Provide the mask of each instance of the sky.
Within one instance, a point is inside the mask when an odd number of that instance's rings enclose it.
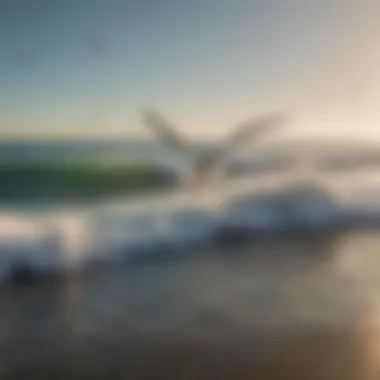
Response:
[[[285,110],[291,119],[285,134],[306,135],[337,135],[348,134],[380,138],[380,68],[380,55],[376,52],[380,35],[380,2],[366,0],[125,0],[0,0],[0,136],[112,136],[116,135],[137,136],[145,132],[139,113],[142,108],[153,107],[165,115],[187,135],[196,138],[220,136],[226,133],[233,124],[263,113]]]

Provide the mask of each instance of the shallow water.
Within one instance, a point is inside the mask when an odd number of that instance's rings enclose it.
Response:
[[[0,296],[0,320],[1,378],[57,378],[199,379],[378,379],[378,337],[380,282],[380,237],[377,230],[303,235],[278,239],[266,238],[239,249],[211,249],[170,257],[110,268],[87,276],[66,278],[63,282],[23,287],[4,288]]]

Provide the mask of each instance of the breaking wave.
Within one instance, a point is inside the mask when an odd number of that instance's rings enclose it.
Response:
[[[291,228],[309,228],[330,226],[370,217],[374,220],[380,216],[380,198],[376,199],[376,191],[372,190],[372,197],[368,197],[368,190],[359,190],[351,186],[351,192],[347,191],[347,183],[338,188],[328,190],[314,185],[283,183],[279,186],[260,187],[250,181],[240,182],[240,187],[234,189],[209,191],[201,194],[174,192],[168,195],[143,196],[139,199],[119,200],[112,203],[100,204],[95,207],[51,212],[0,212],[0,277],[7,280],[16,268],[27,268],[37,273],[63,273],[68,271],[88,268],[95,264],[113,263],[119,260],[126,261],[142,255],[158,255],[164,251],[181,252],[190,247],[213,243],[220,233],[239,232],[285,231]]]

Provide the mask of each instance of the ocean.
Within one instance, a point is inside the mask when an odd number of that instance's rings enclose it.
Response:
[[[272,233],[260,236],[245,244],[227,247],[204,246],[181,252],[164,251],[135,261],[115,264],[86,273],[72,273],[62,277],[29,284],[8,285],[0,288],[0,379],[7,379],[172,379],[285,379],[356,380],[380,378],[379,354],[380,288],[380,240],[378,227],[368,228],[349,228],[277,235]],[[43,159],[66,156],[73,157],[73,148],[82,157],[92,157],[117,152],[114,143],[88,148],[67,146],[61,150],[47,143],[47,151],[36,145],[16,154],[20,146],[5,149],[7,157]],[[15,214],[23,216],[30,215],[22,206]],[[42,210],[39,205],[32,214],[40,214]],[[124,143],[118,147],[125,154]],[[60,212],[72,211],[64,207]],[[75,212],[80,214],[78,207],[74,207]]]
[[[0,141],[0,163],[32,162],[51,161],[62,161],[72,159],[96,159],[104,157],[149,158],[159,158],[169,153],[159,144],[152,141],[123,139],[107,140],[44,140],[35,139],[37,140],[4,140]]]

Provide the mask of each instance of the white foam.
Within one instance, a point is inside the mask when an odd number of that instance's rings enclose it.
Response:
[[[231,226],[255,229],[285,227],[295,223],[316,222],[322,224],[340,216],[347,205],[342,199],[350,198],[346,195],[353,192],[357,182],[323,180],[318,183],[329,189],[322,193],[318,187],[304,187],[289,176],[272,176],[261,182],[257,180],[247,178],[222,187],[208,190],[200,193],[176,192],[129,200],[120,200],[88,210],[54,213],[50,215],[38,215],[15,213],[0,213],[0,279],[7,275],[7,269],[12,262],[26,261],[38,271],[63,271],[83,268],[97,261],[111,261],[128,258],[142,252],[158,253],[160,247],[170,247],[177,249],[211,240],[218,228]],[[377,210],[380,216],[380,198],[371,205],[371,211]],[[376,184],[363,181],[365,185],[376,190]],[[358,205],[356,213],[361,212]]]

